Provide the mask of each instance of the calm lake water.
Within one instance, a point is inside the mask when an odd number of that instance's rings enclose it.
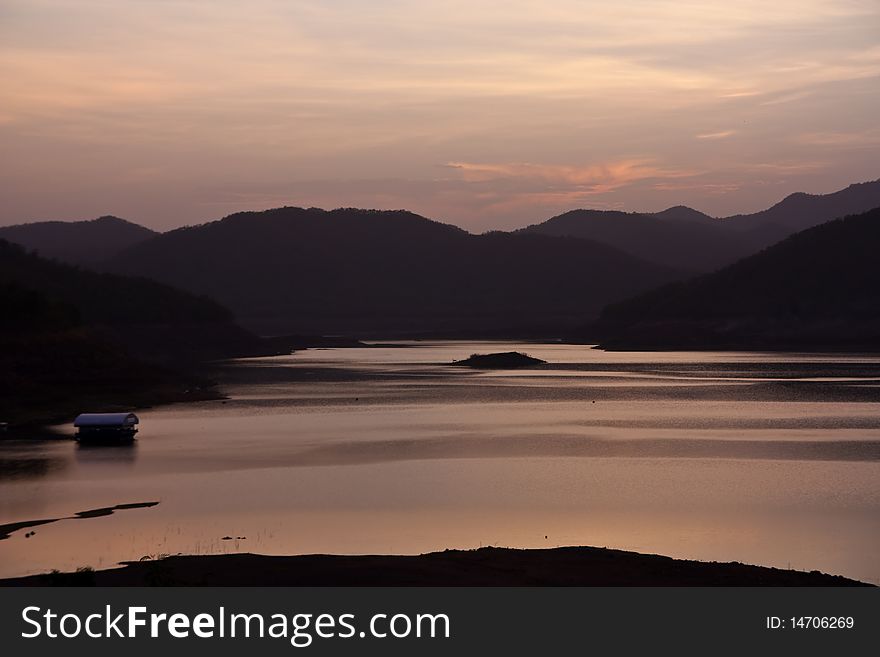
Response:
[[[573,345],[454,342],[412,342],[353,349],[309,350],[285,357],[239,360],[223,374],[224,401],[172,405],[140,412],[142,430],[134,447],[85,448],[69,440],[7,440],[0,442],[0,524],[74,516],[77,512],[120,504],[157,501],[156,507],[121,510],[102,517],[69,519],[16,531],[0,543],[0,577],[86,566],[105,568],[122,561],[175,553],[411,553],[486,545],[525,547],[589,544],[703,560],[735,561],[833,573],[880,583],[880,356],[723,353],[611,353]],[[521,350],[550,363],[534,370],[478,371],[447,365],[472,353]]]

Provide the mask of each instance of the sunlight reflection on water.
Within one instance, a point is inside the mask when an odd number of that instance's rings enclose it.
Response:
[[[284,358],[241,360],[223,376],[228,399],[143,410],[140,438],[133,448],[85,449],[69,441],[5,441],[0,452],[0,524],[65,516],[87,509],[156,500],[159,506],[36,527],[30,538],[21,530],[0,542],[0,576],[84,566],[104,567],[146,555],[243,551],[267,553],[408,553],[491,544],[530,547],[583,544],[614,547],[708,560],[731,560],[836,573],[877,582],[880,568],[880,358],[862,355],[699,353],[607,353],[584,346],[449,342],[407,343],[392,347],[304,351]],[[518,350],[549,361],[538,369],[491,372],[449,366],[473,353]]]

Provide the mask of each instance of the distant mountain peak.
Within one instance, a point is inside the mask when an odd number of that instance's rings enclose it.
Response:
[[[150,230],[150,229],[120,217],[113,215],[103,215],[95,219],[89,221],[92,223],[96,223],[100,222],[105,223],[118,223],[125,224],[133,226],[137,226],[146,230]]]
[[[755,218],[759,221],[788,227],[790,232],[796,232],[838,218],[852,214],[859,214],[880,206],[880,180],[852,184],[844,188],[828,194],[812,194],[804,192],[796,192],[787,196],[782,200],[766,210],[747,216],[733,217],[737,219],[742,218],[753,225]]]
[[[652,216],[666,220],[706,222],[712,222],[716,221],[713,217],[690,207],[682,205],[676,205],[659,212],[653,213]]]
[[[780,242],[713,273],[693,278],[683,283],[658,288],[637,297],[605,308],[600,329],[603,344],[620,348],[699,347],[808,349],[838,347],[875,350],[880,341],[880,271],[876,266],[875,246],[880,238],[880,212],[879,208],[826,222],[790,236]]]
[[[287,208],[236,214],[209,224],[172,231],[122,252],[107,265],[110,271],[148,277],[219,299],[252,326],[274,333],[379,332],[385,335],[428,332],[495,331],[546,326],[575,325],[595,315],[607,300],[624,297],[625,291],[641,291],[659,281],[668,281],[680,276],[677,270],[643,261],[611,247],[586,240],[539,235],[498,233],[479,235],[402,210],[385,211],[342,208],[331,210]]]
[[[880,178],[874,180],[859,182],[848,185],[845,189],[863,188],[872,187],[876,187],[880,186]]]
[[[339,222],[341,229],[354,229],[361,231],[365,229],[386,230],[423,230],[426,235],[440,233],[470,234],[465,230],[451,224],[443,223],[403,209],[392,210],[367,209],[344,207],[330,210],[314,207],[284,206],[256,211],[244,211],[231,214],[218,220],[202,224],[220,227],[229,227],[247,222],[254,222],[273,226],[280,230],[291,227],[297,223],[319,223],[328,221]]]

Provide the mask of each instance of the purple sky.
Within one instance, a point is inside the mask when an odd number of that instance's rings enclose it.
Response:
[[[213,0],[5,0],[0,7],[0,225],[43,219],[81,219],[112,213],[160,230],[214,219],[235,211],[287,205],[404,208],[475,231],[523,226],[575,207],[656,210],[683,203],[717,216],[763,209],[795,190],[823,193],[880,176],[880,4],[875,0],[574,1],[346,0]]]

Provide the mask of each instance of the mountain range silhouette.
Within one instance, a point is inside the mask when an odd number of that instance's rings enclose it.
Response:
[[[793,194],[762,212],[717,219],[682,205],[652,214],[576,209],[512,233],[492,232],[479,235],[405,211],[382,211],[345,208],[330,211],[292,207],[236,214],[205,224],[158,233],[112,216],[84,222],[43,222],[0,228],[0,236],[47,256],[108,272],[152,279],[216,301],[229,308],[239,322],[261,334],[456,335],[527,334],[566,334],[599,318],[603,308],[660,287],[655,300],[678,288],[661,286],[722,268],[752,255],[798,232],[846,215],[880,207],[880,180],[853,185],[828,195]],[[858,240],[855,231],[826,246],[828,259],[849,251],[846,239]],[[618,308],[601,315],[603,328],[623,319]],[[717,291],[720,299],[737,298],[733,287]],[[784,258],[777,249],[767,256],[772,262]],[[837,286],[848,285],[838,275]]]

